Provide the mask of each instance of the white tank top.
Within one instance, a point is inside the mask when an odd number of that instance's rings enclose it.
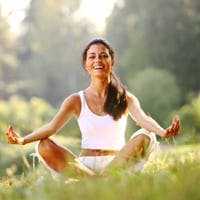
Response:
[[[113,120],[112,116],[108,115],[100,116],[93,113],[89,108],[86,101],[83,91],[80,91],[79,93],[81,101],[81,111],[78,120],[79,127],[81,131],[82,136],[82,140],[81,147],[84,149],[96,149],[115,150],[119,150],[124,146],[125,142],[125,132],[127,120],[127,115],[123,115],[119,120]]]

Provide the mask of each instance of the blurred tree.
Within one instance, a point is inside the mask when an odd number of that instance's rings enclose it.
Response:
[[[149,66],[153,66],[169,70],[174,74],[182,91],[186,99],[188,93],[194,93],[198,94],[200,87],[199,81],[200,77],[200,59],[199,55],[200,49],[200,22],[199,24],[200,17],[199,10],[200,8],[198,0],[155,0],[150,2],[147,0],[138,0],[134,1],[128,0],[124,0],[124,6],[116,7],[108,22],[107,29],[107,37],[110,42],[113,43],[119,55],[119,65],[127,67],[119,69],[121,70],[125,80],[135,73]]]
[[[15,68],[17,64],[17,60],[16,55],[14,50],[16,46],[15,39],[14,35],[12,33],[8,24],[6,20],[7,19],[3,17],[1,11],[1,7],[0,10],[0,99],[5,98],[7,97],[8,89],[8,84],[12,81],[13,73],[12,74],[13,68]]]
[[[32,132],[32,131],[46,123],[52,118],[55,113],[55,109],[45,101],[41,99],[37,98],[33,98],[29,101],[27,101],[20,97],[16,96],[12,96],[8,101],[0,101],[0,108],[1,124],[0,131],[1,133],[5,133],[7,128],[9,124],[13,125],[22,135]],[[5,139],[4,135],[1,136]]]
[[[83,71],[80,66],[80,59],[83,43],[89,39],[89,32],[86,26],[80,22],[77,22],[73,14],[76,9],[77,9],[79,1],[66,1],[68,0],[50,1],[45,0],[43,1],[36,0],[31,2],[29,10],[28,8],[27,16],[24,22],[26,28],[26,32],[21,38],[21,50],[20,57],[21,63],[18,72],[18,80],[23,82],[24,87],[20,90],[20,94],[27,97],[37,96],[44,98],[55,105],[61,102],[65,96],[81,88],[85,84],[84,80]]]
[[[156,68],[148,68],[144,70],[135,75],[129,82],[129,86],[131,91],[138,97],[141,103],[141,105],[145,112],[152,116],[154,118],[160,123],[165,126],[169,124],[171,122],[167,121],[166,121],[173,110],[177,108],[180,103],[180,91],[176,83],[175,78],[172,74],[165,70],[161,70]]]
[[[179,110],[179,114],[181,119],[182,125],[182,133],[183,133],[189,136],[189,135],[196,134],[200,135],[200,96],[197,97],[191,100],[191,102],[185,105]]]

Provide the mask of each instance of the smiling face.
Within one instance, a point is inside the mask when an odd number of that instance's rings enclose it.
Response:
[[[100,43],[96,43],[98,44],[92,44],[89,48],[86,53],[86,58],[84,64],[85,68],[88,72],[90,75],[99,76],[108,76],[112,70],[114,62],[111,56],[108,48],[104,45]]]

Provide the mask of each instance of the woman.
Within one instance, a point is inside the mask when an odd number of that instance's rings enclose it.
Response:
[[[94,39],[85,48],[82,55],[82,65],[89,74],[91,79],[89,87],[82,91],[73,94],[65,99],[58,112],[52,120],[48,123],[27,136],[23,137],[16,133],[11,126],[7,129],[7,141],[12,144],[20,144],[24,145],[31,142],[39,141],[36,146],[36,151],[40,159],[47,166],[51,169],[59,173],[66,172],[67,170],[76,169],[77,171],[92,175],[99,170],[105,170],[111,166],[121,165],[131,160],[135,162],[147,156],[153,149],[156,142],[155,134],[163,138],[167,138],[178,135],[180,127],[180,121],[178,117],[174,117],[171,125],[166,129],[162,128],[157,122],[150,117],[146,115],[140,106],[138,99],[124,88],[120,81],[116,76],[114,72],[114,51],[107,41],[100,39]],[[78,157],[66,148],[54,142],[49,137],[57,132],[69,121],[72,116],[76,117],[82,134],[82,140],[80,156]],[[125,145],[125,131],[127,118],[128,114],[142,128],[133,135]]]

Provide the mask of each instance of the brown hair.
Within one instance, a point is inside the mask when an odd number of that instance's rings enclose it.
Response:
[[[120,80],[113,71],[112,71],[110,75],[110,82],[108,86],[108,92],[106,100],[104,106],[104,110],[113,117],[114,120],[118,120],[126,111],[127,107],[127,103],[126,92],[125,88],[122,84]],[[84,67],[86,59],[87,59],[87,52],[90,47],[95,44],[102,44],[108,49],[112,60],[114,60],[114,50],[109,44],[107,41],[101,38],[96,38],[88,43],[83,51],[82,56],[82,66]]]

